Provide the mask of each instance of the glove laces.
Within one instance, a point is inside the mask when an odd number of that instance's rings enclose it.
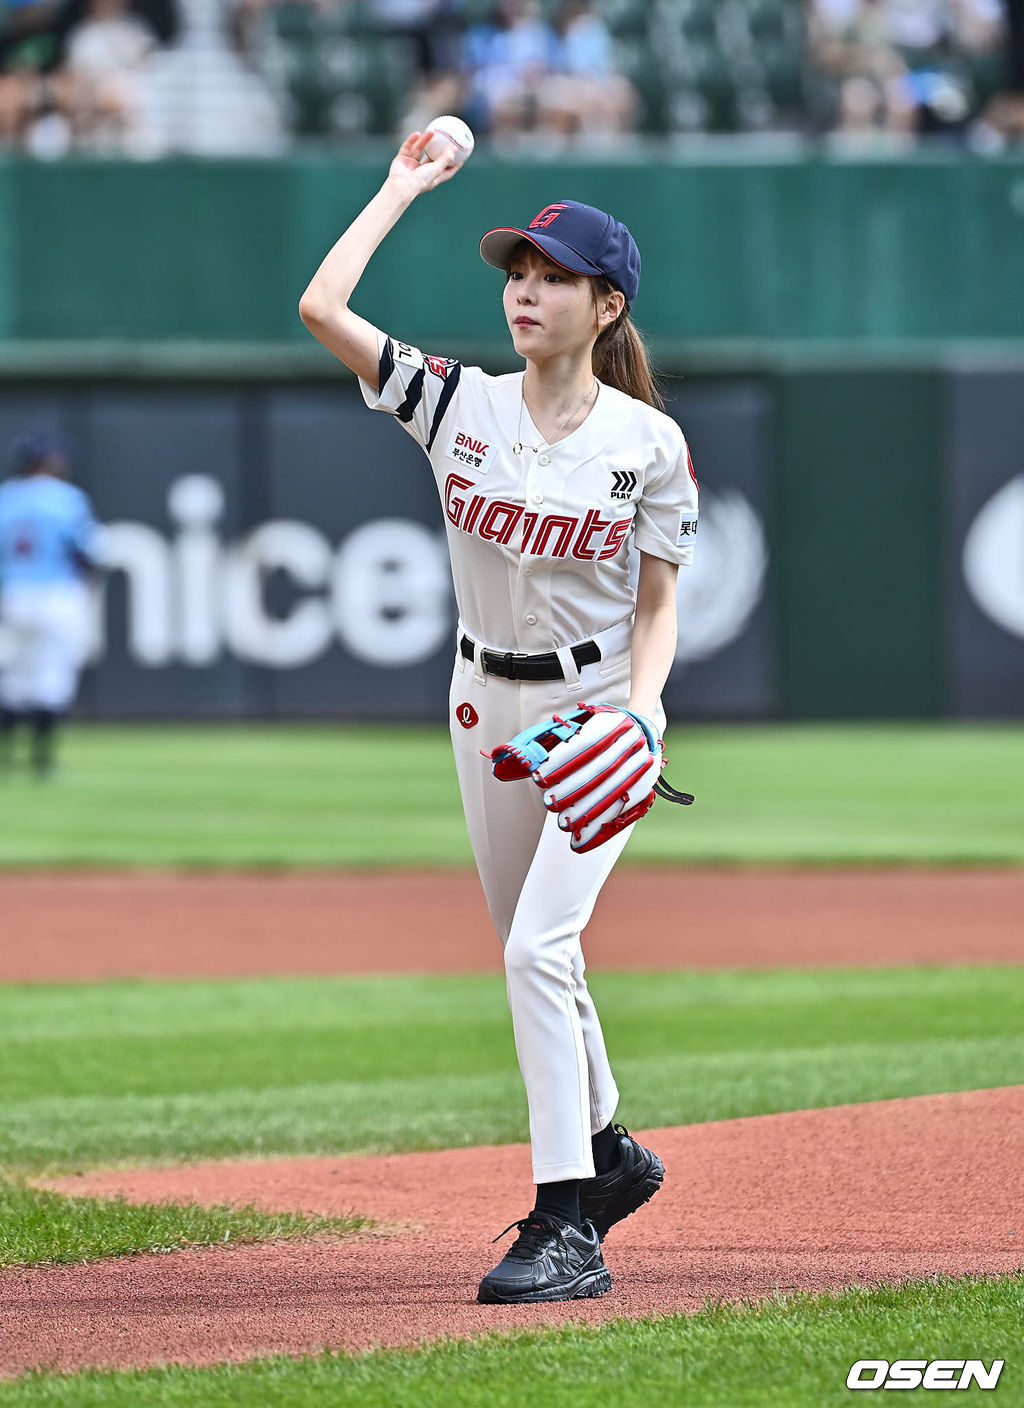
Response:
[[[665,800],[682,805],[691,805],[694,801],[694,795],[689,793],[677,790],[663,778],[659,777],[654,785],[654,792]]]

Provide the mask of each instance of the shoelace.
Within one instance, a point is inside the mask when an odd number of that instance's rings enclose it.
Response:
[[[564,1232],[556,1220],[544,1214],[534,1214],[511,1224],[492,1240],[496,1242],[514,1227],[518,1229],[519,1235],[506,1255],[506,1259],[519,1260],[529,1260],[538,1252],[542,1250],[553,1234],[557,1237],[567,1252],[570,1250]]]

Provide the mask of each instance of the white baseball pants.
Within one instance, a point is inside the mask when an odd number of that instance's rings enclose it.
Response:
[[[481,673],[478,644],[473,663],[457,652],[450,697],[450,722],[458,776],[471,843],[492,919],[502,943],[517,1055],[528,1098],[534,1181],[540,1183],[594,1176],[591,1135],[610,1123],[618,1102],[618,1090],[610,1068],[600,1022],[586,982],[581,936],[603,885],[631,834],[631,827],[586,855],[572,853],[569,837],[542,805],[541,791],[531,779],[499,783],[481,750],[491,750],[524,729],[580,702],[626,704],[630,693],[630,620],[597,635],[603,660],[578,670],[568,649],[559,652],[567,679],[553,682],[510,681]]]
[[[6,645],[0,673],[0,702],[13,710],[43,709],[63,714],[72,705],[88,647],[88,594],[84,584],[70,583],[8,585],[0,597],[0,618]]]

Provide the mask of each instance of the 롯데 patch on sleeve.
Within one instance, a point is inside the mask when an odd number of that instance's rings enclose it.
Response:
[[[677,539],[677,546],[684,546],[693,542],[697,533],[698,512],[682,511],[680,515]]]

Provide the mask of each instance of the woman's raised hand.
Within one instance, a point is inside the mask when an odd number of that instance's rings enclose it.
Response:
[[[420,162],[420,158],[433,134],[430,130],[423,133],[413,132],[403,143],[389,168],[388,182],[404,190],[412,198],[432,189],[451,178],[458,169],[454,148],[448,146],[439,158]]]

